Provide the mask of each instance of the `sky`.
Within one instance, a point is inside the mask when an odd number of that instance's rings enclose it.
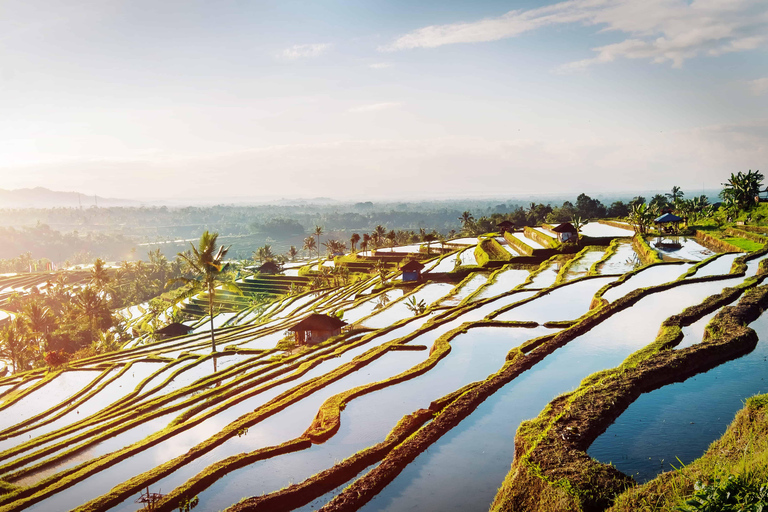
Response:
[[[534,1],[372,0],[259,1],[231,0],[0,0],[0,189],[42,187],[136,200],[325,197],[359,200],[513,196],[522,194],[591,193],[671,188],[674,184],[690,191],[718,187],[731,172],[764,169],[768,151],[768,3],[764,0],[599,0]]]

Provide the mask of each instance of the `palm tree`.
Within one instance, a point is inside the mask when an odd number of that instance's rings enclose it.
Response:
[[[670,193],[666,193],[665,195],[669,200],[670,204],[676,205],[679,200],[683,198],[684,193],[679,186],[673,186]]]
[[[467,234],[471,234],[471,226],[475,219],[469,211],[464,211],[458,219],[462,224],[463,231]]]
[[[371,239],[370,235],[366,233],[364,233],[362,239],[360,243],[361,249],[363,252],[367,251],[368,245],[368,244]]]
[[[289,250],[288,253],[287,253],[291,261],[295,261],[298,251],[295,246],[291,245]]]
[[[744,209],[748,208],[755,204],[759,194],[761,185],[764,178],[763,174],[758,171],[754,172],[750,170],[746,174],[740,171],[736,174],[731,173],[729,180],[722,184],[724,187],[720,194],[721,198],[727,201],[730,200],[734,202],[737,207]]]
[[[319,250],[320,246],[320,237],[323,233],[323,228],[320,226],[316,225],[315,228],[315,236],[317,236],[317,246],[316,244],[317,249],[318,259],[320,258],[320,254]]]
[[[0,357],[10,361],[14,373],[26,369],[27,365],[31,358],[30,348],[27,342],[26,337],[28,330],[23,317],[17,316],[9,321],[0,332]]]
[[[393,230],[391,230],[387,233],[386,238],[389,242],[390,248],[392,253],[396,244],[397,233]]]
[[[103,305],[101,297],[95,289],[90,287],[86,287],[81,289],[74,298],[74,302],[79,311],[89,319],[89,327],[91,335],[96,331],[96,320]]]
[[[381,241],[381,238],[378,232],[374,231],[371,235],[370,240],[373,244],[373,248],[374,250],[378,249],[379,246]]]
[[[359,234],[355,233],[354,232],[350,238],[350,240],[351,248],[352,252],[356,252],[356,246],[360,239],[361,238]]]
[[[36,301],[26,303],[22,311],[31,332],[32,339],[37,347],[43,350],[47,349],[48,344],[51,332],[56,328],[56,319],[50,308]]]
[[[105,262],[98,257],[95,261],[90,273],[89,285],[95,288],[99,292],[105,291],[106,287],[110,280],[110,277],[105,266]]]
[[[427,243],[427,255],[431,254],[430,253],[430,249],[431,243],[437,240],[437,237],[433,234],[429,233],[431,234],[425,234],[422,236],[422,240]]]
[[[303,250],[307,251],[310,255],[316,250],[317,246],[315,240],[312,235],[310,235],[304,239],[303,248]]]
[[[218,233],[211,233],[204,231],[196,248],[192,243],[192,253],[178,253],[178,256],[184,260],[195,275],[193,278],[179,278],[182,282],[192,285],[193,289],[201,289],[208,292],[208,308],[211,330],[212,351],[216,352],[213,318],[213,309],[217,285],[221,285],[225,289],[242,294],[240,289],[234,282],[222,280],[229,265],[224,263],[224,259],[230,247],[217,246]]]

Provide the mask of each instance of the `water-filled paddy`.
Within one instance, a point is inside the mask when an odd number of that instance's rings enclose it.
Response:
[[[702,455],[710,443],[721,436],[737,411],[743,407],[743,401],[750,396],[768,392],[768,333],[768,314],[749,325],[762,337],[754,351],[740,358],[724,363],[705,373],[694,376],[683,382],[671,384],[640,396],[589,448],[588,454],[603,462],[611,462],[620,470],[643,482],[655,477],[658,473],[689,463]]]
[[[576,388],[583,378],[596,371],[617,366],[630,354],[653,340],[661,322],[668,316],[700,301],[721,289],[724,284],[703,283],[667,290],[662,297],[652,295],[641,300],[632,308],[619,312],[549,356],[487,399],[466,419],[443,436],[410,464],[378,495],[360,510],[376,511],[420,510],[428,496],[430,508],[443,511],[486,511],[514,457],[514,435],[521,421],[535,416],[557,395]],[[666,307],[657,307],[660,300]]]
[[[601,247],[601,249],[589,250],[570,265],[565,276],[565,281],[569,281],[587,275],[592,265],[599,261],[604,256],[605,252]]]
[[[612,302],[630,293],[635,290],[665,283],[675,280],[688,271],[690,264],[658,264],[644,269],[629,278],[622,283],[609,289],[603,294],[603,298],[610,302]]]
[[[701,245],[691,238],[676,236],[674,237],[664,237],[663,243],[675,242],[679,243],[682,247],[676,248],[665,247],[658,244],[660,240],[658,239],[649,240],[649,244],[652,248],[656,249],[660,256],[671,259],[693,261],[701,261],[715,254],[715,252]]]
[[[615,253],[599,266],[598,271],[602,274],[622,274],[631,271],[641,263],[631,243],[627,242],[625,243],[620,243],[617,248]]]
[[[477,294],[472,297],[472,301],[493,297],[510,291],[523,283],[528,277],[530,273],[526,270],[514,269],[510,268],[497,273],[491,282],[485,285]]]
[[[436,367],[426,374],[351,401],[342,413],[340,431],[323,445],[314,446],[307,451],[287,455],[272,461],[263,461],[242,469],[218,481],[207,491],[200,494],[201,504],[211,510],[222,508],[244,496],[277,490],[292,479],[297,482],[333,465],[333,461],[345,458],[366,447],[382,441],[402,416],[422,407],[427,407],[430,401],[471,382],[483,379],[500,368],[508,351],[526,340],[544,333],[545,329],[519,329],[475,328],[453,339],[451,353],[438,363]]]
[[[616,279],[612,277],[599,277],[579,281],[556,288],[550,292],[530,302],[514,308],[495,317],[496,320],[509,321],[513,320],[532,321],[543,323],[548,321],[573,320],[588,312],[594,294],[606,284]]]
[[[628,229],[624,229],[596,222],[591,222],[580,227],[580,231],[581,235],[592,237],[632,237],[635,233],[628,225]]]

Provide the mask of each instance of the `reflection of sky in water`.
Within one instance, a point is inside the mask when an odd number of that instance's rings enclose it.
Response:
[[[696,273],[691,277],[702,277],[712,275],[718,275],[730,273],[731,268],[734,260],[743,254],[736,253],[738,254],[725,254],[718,256],[715,260],[711,261],[698,269]]]
[[[587,252],[570,266],[567,272],[566,280],[569,281],[587,274],[593,264],[600,260],[606,252],[602,249],[599,250],[593,250]]]
[[[632,243],[622,243],[618,245],[616,252],[603,263],[598,270],[602,274],[622,274],[631,271],[635,268],[635,263],[640,261],[637,258],[637,254],[631,244]]]
[[[768,392],[768,361],[768,340],[761,339],[754,351],[737,359],[726,362],[705,373],[694,376],[683,382],[674,383],[640,396],[590,447],[588,453],[600,461],[611,462],[620,470],[643,482],[655,477],[659,473],[691,462],[703,454],[711,442],[721,436],[747,397]],[[764,315],[750,326],[763,338],[768,329],[768,315]]]
[[[635,232],[631,229],[623,229],[595,222],[591,222],[580,227],[580,234],[592,237],[632,237]]]
[[[639,288],[644,288],[670,282],[675,280],[685,273],[690,268],[691,264],[658,264],[644,269],[629,278],[621,284],[606,291],[602,297],[608,301],[612,302],[626,295]]]
[[[515,269],[507,269],[496,275],[493,283],[488,284],[476,295],[471,300],[476,301],[481,299],[493,297],[510,291],[524,282],[530,274],[527,270]]]
[[[103,372],[89,369],[88,371],[65,371],[53,379],[32,392],[10,406],[2,410],[0,417],[0,429],[6,429],[19,422],[30,418],[66,400],[86,387]]]
[[[683,246],[678,249],[670,249],[661,247],[657,247],[658,238],[649,240],[649,244],[652,248],[656,249],[659,255],[677,259],[693,261],[700,261],[709,257],[715,254],[715,252],[704,247],[696,242],[692,239],[684,237],[666,237],[662,239],[663,243],[678,242]]]
[[[514,435],[521,421],[536,417],[551,399],[562,393],[575,389],[583,378],[596,371],[617,366],[629,355],[654,339],[661,322],[671,314],[700,301],[719,290],[709,282],[677,288],[641,299],[634,307],[621,311],[550,355],[487,399],[467,418],[439,439],[405,468],[401,474],[370,502],[362,507],[362,511],[422,511],[427,498],[431,510],[449,512],[486,511],[514,458]]]
[[[557,320],[573,320],[588,312],[594,294],[607,283],[614,279],[610,277],[597,278],[584,280],[557,288],[535,300],[503,313],[494,319],[499,320],[530,320],[542,323]]]

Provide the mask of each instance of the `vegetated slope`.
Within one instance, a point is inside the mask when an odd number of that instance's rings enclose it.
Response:
[[[608,304],[593,299],[594,291],[618,283],[617,276],[590,276],[540,289],[532,287],[537,275],[552,271],[555,260],[546,261],[523,278],[507,265],[467,296],[457,288],[475,276],[460,272],[414,285],[392,281],[383,286],[378,277],[281,298],[252,314],[234,313],[216,335],[221,352],[210,354],[210,337],[206,331],[154,343],[132,344],[128,349],[83,360],[55,369],[39,369],[0,380],[0,510],[43,509],[136,510],[135,500],[147,488],[165,494],[157,510],[173,510],[193,501],[203,510],[223,509],[251,495],[235,509],[291,509],[319,499],[330,510],[358,508],[372,499],[370,507],[425,506],[421,485],[434,484],[459,508],[469,499],[475,509],[486,509],[512,458],[514,424],[503,434],[478,431],[479,436],[445,436],[453,427],[466,425],[487,399],[489,404],[534,374],[553,384],[525,407],[539,407],[573,386],[547,367],[573,345],[561,368],[588,372],[569,376],[581,380],[590,371],[572,363],[583,347],[611,345],[621,359],[655,341],[641,336],[622,349],[609,338],[588,338],[589,333],[637,302],[676,297],[664,306],[674,314],[686,303],[692,306],[757,274],[757,263],[748,262],[739,274],[695,279],[684,265],[669,265],[681,279],[667,284],[652,282]],[[486,478],[454,485],[440,477],[428,482],[409,479],[405,496],[422,496],[407,504],[393,500],[407,467],[430,467],[422,457],[430,446],[476,459],[502,461],[502,469],[483,469]],[[295,347],[285,331],[313,312],[335,314],[341,311],[354,328],[315,346]],[[500,457],[481,456],[477,443],[484,438],[498,439]],[[427,310],[415,314],[406,306],[412,299],[426,301]],[[628,284],[647,269],[623,278]],[[547,319],[559,320],[550,327],[539,326]],[[349,490],[336,489],[353,480]],[[460,469],[461,457],[452,462]]]

